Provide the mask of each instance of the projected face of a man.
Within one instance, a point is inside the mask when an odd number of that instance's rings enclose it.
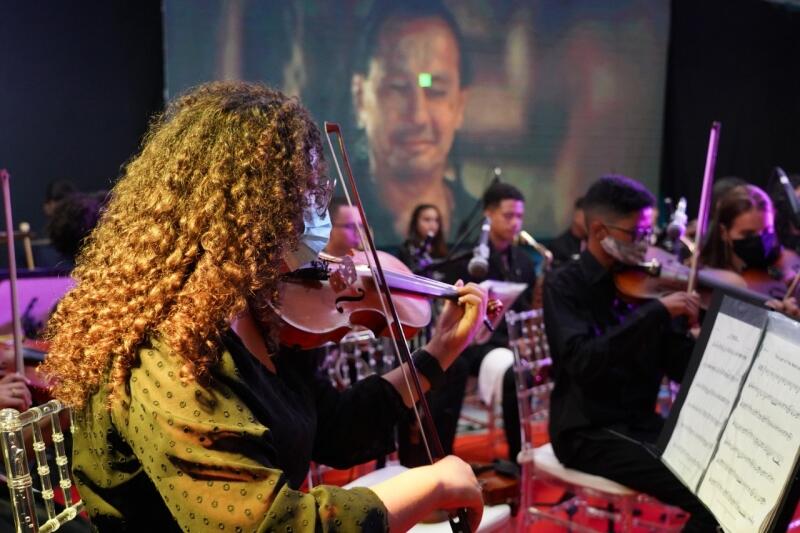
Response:
[[[437,18],[422,18],[410,20],[389,20],[382,27],[374,54],[370,62],[367,75],[356,75],[353,80],[354,101],[359,125],[365,129],[368,138],[371,162],[377,178],[401,180],[441,179],[456,131],[462,123],[466,92],[460,87],[459,50],[455,37],[445,22]]]

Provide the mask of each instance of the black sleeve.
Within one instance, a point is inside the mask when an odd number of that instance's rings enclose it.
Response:
[[[672,381],[681,382],[690,361],[695,344],[695,340],[687,334],[686,328],[673,322],[669,331],[664,337],[664,341],[660,355],[661,361],[661,366],[666,374]]]
[[[394,429],[400,417],[407,409],[401,397],[391,384],[375,374],[356,383],[351,387],[343,391],[338,391],[325,379],[321,377],[315,378],[315,398],[317,409],[317,429],[312,456],[315,461],[337,468],[347,468],[395,451]]]
[[[594,329],[587,317],[583,315],[580,303],[570,296],[571,291],[547,279],[543,292],[545,325],[555,365],[567,373],[578,383],[586,383],[602,379],[606,370],[616,359],[633,356],[640,351],[638,347],[650,336],[658,334],[669,324],[670,316],[665,307],[656,300],[646,303],[627,316],[624,322],[601,332]]]
[[[534,260],[528,254],[521,250],[517,250],[516,255],[521,265],[521,270],[523,277],[520,281],[528,284],[528,286],[514,304],[513,309],[518,312],[528,310],[533,306],[534,294],[537,279]]]
[[[416,267],[414,259],[411,254],[409,247],[409,242],[405,241],[399,248],[397,254],[397,258],[401,261],[412,270]]]

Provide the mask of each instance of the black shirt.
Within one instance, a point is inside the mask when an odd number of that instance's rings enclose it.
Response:
[[[582,240],[577,237],[569,230],[567,230],[548,244],[548,248],[553,254],[554,261],[552,266],[555,268],[571,261],[579,256],[581,252],[581,248]]]
[[[627,433],[652,430],[661,424],[655,408],[660,382],[665,373],[673,380],[680,381],[690,358],[694,342],[674,324],[666,308],[656,299],[637,306],[627,304],[618,298],[612,276],[588,251],[584,251],[577,261],[572,261],[547,277],[543,292],[545,325],[551,350],[555,386],[551,396],[549,429],[554,450],[563,462],[572,453],[570,436],[572,432],[592,428],[612,428]]]
[[[488,275],[482,279],[473,278],[468,271],[468,263],[472,256],[467,257],[448,268],[445,273],[445,280],[450,283],[455,283],[459,278],[465,282],[474,282],[479,283],[485,279],[515,282],[527,283],[529,287],[518,297],[511,309],[518,312],[531,309],[533,300],[533,291],[536,279],[535,266],[533,259],[518,246],[512,245],[504,252],[498,252],[489,242],[490,251]],[[496,328],[488,344],[494,346],[507,346],[509,341],[504,319]]]

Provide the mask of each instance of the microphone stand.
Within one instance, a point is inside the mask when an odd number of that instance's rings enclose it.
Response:
[[[451,247],[449,252],[442,260],[442,262],[447,262],[453,259],[455,253],[471,234],[483,224],[483,219],[481,218],[473,222],[471,226],[469,226],[467,230],[462,232],[460,236],[456,241]]]
[[[464,234],[465,230],[469,227],[469,223],[480,209],[482,205],[482,201],[483,193],[480,198],[478,198],[470,211],[458,227],[458,234]],[[499,166],[493,167],[493,177],[489,183],[484,189],[484,193],[491,187],[500,181],[501,170]]]
[[[425,275],[431,271],[437,270],[441,267],[457,262],[473,255],[472,250],[464,250],[456,254],[451,254],[439,260],[435,260],[423,267],[415,269],[411,272],[418,275]]]

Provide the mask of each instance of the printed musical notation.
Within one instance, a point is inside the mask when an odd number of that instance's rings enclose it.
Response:
[[[716,316],[703,358],[684,402],[670,440],[662,456],[662,460],[692,491],[696,490],[707,468],[739,392],[744,376],[750,365],[761,336],[761,328],[721,312]]]
[[[726,531],[737,532],[763,531],[768,528],[796,465],[800,443],[800,410],[796,406],[800,404],[800,326],[779,315],[770,313],[760,346],[721,436],[720,441],[697,492],[700,498],[717,518]]]

